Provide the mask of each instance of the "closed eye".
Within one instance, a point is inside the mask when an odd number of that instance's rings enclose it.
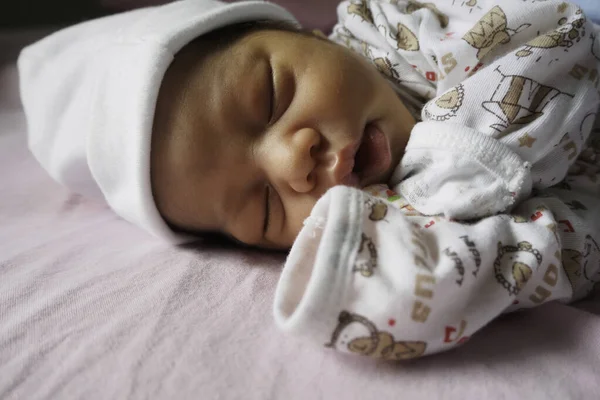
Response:
[[[267,232],[269,227],[270,217],[271,217],[270,213],[270,190],[271,190],[269,185],[266,186],[265,195],[265,209],[263,227],[263,237]]]
[[[275,67],[274,64],[269,63],[269,68],[268,70],[270,74],[268,84],[271,91],[269,102],[269,118],[268,127],[272,126],[277,121],[285,114],[292,103],[295,94],[296,84],[294,74],[287,70],[282,66]]]
[[[269,70],[268,68],[269,75],[268,79],[269,85],[269,103],[268,126],[272,125],[274,123],[276,107],[276,96],[275,83],[274,72],[272,67],[269,62]]]

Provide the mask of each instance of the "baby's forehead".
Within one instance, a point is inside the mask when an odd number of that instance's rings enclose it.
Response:
[[[305,29],[286,21],[277,21],[262,20],[241,23],[230,25],[207,33],[197,38],[184,47],[178,54],[181,54],[192,51],[198,58],[198,63],[208,59],[214,54],[224,54],[226,59],[231,59],[247,49],[247,43],[243,41],[251,37],[254,45],[266,42],[276,36],[281,36],[282,32],[287,36],[299,38],[300,37],[323,40],[331,43],[323,33],[319,31]],[[237,65],[233,63],[230,63],[226,66],[230,68]],[[237,47],[235,52],[226,52],[234,47]],[[235,46],[241,44],[241,46]]]
[[[244,131],[238,127],[243,121],[244,111],[237,100],[247,95],[247,91],[240,87],[241,73],[251,65],[252,61],[239,52],[216,51],[211,53],[205,52],[208,47],[204,40],[195,42],[178,53],[163,79],[156,105],[153,129],[151,155],[152,159],[161,159],[173,167],[172,174],[178,174],[182,170],[194,169],[208,174],[227,162],[228,142],[237,138],[235,133]]]
[[[259,20],[239,23],[226,26],[210,32],[206,33],[192,41],[180,51],[185,51],[186,48],[196,46],[199,44],[207,51],[222,49],[229,47],[239,40],[252,34],[261,33],[257,38],[259,40],[265,40],[269,33],[280,32],[297,33],[303,35],[309,34],[307,31],[289,22],[283,21]]]

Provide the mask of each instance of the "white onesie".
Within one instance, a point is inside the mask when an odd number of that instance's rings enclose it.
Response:
[[[362,191],[346,187],[335,187],[319,200],[290,252],[277,289],[274,308],[276,321],[282,330],[342,351],[395,360],[412,358],[449,349],[465,341],[501,313],[536,306],[552,300],[572,301],[588,295],[600,278],[600,130],[593,129],[600,100],[598,92],[600,53],[595,27],[576,6],[560,1],[519,0],[495,1],[432,0],[426,2],[393,0],[385,1],[344,1],[338,8],[339,22],[330,38],[366,55],[393,83],[407,105],[421,110],[421,121],[414,127],[402,160],[388,186],[374,186]]]

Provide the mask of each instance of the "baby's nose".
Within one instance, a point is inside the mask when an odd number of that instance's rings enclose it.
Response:
[[[288,177],[289,184],[294,191],[302,193],[310,192],[314,188],[316,179],[314,171],[315,167],[318,163],[318,156],[320,141],[320,134],[314,130],[309,128],[298,130],[293,136],[290,145]]]
[[[338,153],[332,152],[319,153],[315,150],[313,156],[315,159],[317,164],[322,168],[326,170],[333,170],[338,163],[340,157]]]

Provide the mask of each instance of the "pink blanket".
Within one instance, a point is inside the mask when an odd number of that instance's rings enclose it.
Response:
[[[216,242],[176,248],[165,245],[117,218],[104,205],[91,203],[55,184],[26,150],[25,123],[18,101],[14,63],[0,64],[0,398],[7,399],[382,399],[600,399],[600,300],[590,300],[574,306],[550,304],[538,309],[502,317],[456,351],[404,364],[390,364],[338,354],[291,339],[276,331],[271,314],[273,294],[284,255],[235,249]],[[12,41],[0,36],[0,46]],[[0,54],[8,54],[3,46]]]

